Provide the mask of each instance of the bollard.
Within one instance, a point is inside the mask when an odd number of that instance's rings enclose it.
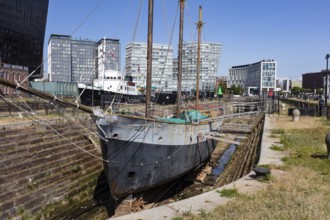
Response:
[[[298,109],[294,109],[292,113],[293,114],[292,121],[297,122],[295,121],[299,121],[300,115],[300,111]]]
[[[270,169],[265,167],[257,167],[259,166],[255,167],[254,166],[253,171],[254,171],[256,175],[255,176],[256,179],[261,179],[265,177],[271,173]]]
[[[327,156],[329,160],[330,158],[330,132],[328,133],[327,134],[325,138],[325,142],[327,147]]]

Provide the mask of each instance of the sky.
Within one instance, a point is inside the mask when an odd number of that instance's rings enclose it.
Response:
[[[185,42],[197,42],[197,32],[195,24],[198,20],[199,6],[202,6],[202,19],[204,23],[202,34],[202,42],[213,42],[222,44],[218,74],[220,76],[227,76],[229,69],[233,66],[255,63],[265,59],[274,59],[277,63],[277,77],[299,80],[302,74],[312,72],[318,72],[326,68],[325,56],[330,52],[330,0],[278,0],[274,1],[256,0],[187,0],[185,5],[184,32],[183,37]],[[105,37],[115,39],[119,39],[121,43],[122,69],[124,69],[125,46],[130,42],[147,42],[147,16],[148,0],[49,0],[49,4],[44,47],[44,56],[47,60],[47,48],[50,35],[55,34],[71,35],[75,39],[88,39],[97,41]],[[154,0],[154,30],[153,43],[170,44],[176,49],[178,40],[178,23],[179,19],[178,10],[178,0]]]

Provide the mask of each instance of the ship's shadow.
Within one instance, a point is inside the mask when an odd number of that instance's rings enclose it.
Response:
[[[163,202],[168,199],[173,197],[192,185],[193,185],[195,179],[198,174],[197,170],[181,177],[176,180],[162,185],[146,191],[132,195],[130,198],[137,198],[142,197],[144,201],[148,204],[156,203],[158,204]],[[121,200],[116,200],[112,197],[109,186],[108,187],[104,169],[100,174],[97,180],[97,183],[94,190],[93,198],[96,206],[106,210],[108,216],[110,217],[116,215],[116,208],[122,203],[125,198]]]
[[[116,204],[117,204],[115,200],[113,198],[110,192],[110,189],[107,183],[106,177],[105,175],[105,171],[103,170],[98,177],[96,186],[94,190],[93,198],[96,204],[96,206],[105,208],[109,217],[114,215],[115,214]]]

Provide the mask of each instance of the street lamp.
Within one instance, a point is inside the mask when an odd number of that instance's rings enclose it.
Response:
[[[326,54],[325,58],[326,60],[326,83],[325,98],[325,106],[327,110],[327,106],[328,92],[328,60],[330,56],[330,54]]]

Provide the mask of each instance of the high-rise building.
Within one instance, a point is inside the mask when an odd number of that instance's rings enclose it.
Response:
[[[72,37],[67,35],[51,35],[48,44],[48,67],[49,81],[66,82],[73,82],[92,83],[93,79],[100,75],[107,69],[120,70],[120,45],[119,40],[113,39],[103,39],[97,42],[86,39],[85,40],[79,39],[72,39]]]
[[[71,82],[71,36],[65,35],[51,35],[48,44],[48,67],[49,81],[55,82],[59,81],[60,82]]]
[[[71,82],[82,82],[91,83],[95,77],[96,75],[95,71],[96,71],[95,65],[96,51],[95,43],[94,41],[86,40],[72,40],[71,43]]]
[[[30,78],[41,78],[43,74],[42,66],[43,58],[43,47],[49,0],[0,0],[0,57],[3,62],[15,65],[28,66],[29,72],[34,74]]]
[[[172,77],[173,51],[172,47],[168,45],[158,44],[153,44],[152,61],[152,86],[156,87],[163,91],[172,91],[171,85],[173,85],[172,81]],[[126,64],[125,68],[126,70],[126,74],[132,76],[133,80],[136,84],[141,86],[145,86],[146,82],[147,62],[147,44],[134,42],[135,43],[129,43],[126,47]]]
[[[255,94],[259,95],[264,92],[275,91],[276,85],[276,77],[277,63],[272,59],[267,59],[256,63],[244,65],[237,66],[233,66],[229,71],[228,79],[227,83],[229,89],[232,85],[239,86],[244,89],[246,95]]]
[[[153,46],[152,71],[152,85],[164,91],[177,91],[177,79],[178,69],[177,58],[173,58],[173,49],[167,45],[155,44]],[[217,43],[202,43],[201,46],[200,81],[200,90],[209,91],[213,91],[215,86],[220,56],[220,52],[221,44]],[[126,47],[126,73],[131,75],[136,83],[139,85],[145,86],[146,81],[147,57],[147,43],[129,43]],[[182,65],[183,69],[182,78],[182,91],[189,93],[196,90],[197,43],[183,43]]]
[[[116,70],[120,71],[121,56],[120,49],[121,48],[120,43],[118,39],[109,39],[105,38],[97,42],[97,49],[98,59],[97,63],[98,75],[97,77],[99,77],[103,74],[105,70]]]
[[[221,43],[215,43],[205,42],[200,44],[200,73],[199,90],[206,92],[213,92],[215,87],[217,74],[219,65],[221,47]],[[198,43],[183,43],[182,66],[182,91],[189,92],[196,91],[197,62],[197,53]],[[177,67],[176,71],[174,75],[177,75]]]

